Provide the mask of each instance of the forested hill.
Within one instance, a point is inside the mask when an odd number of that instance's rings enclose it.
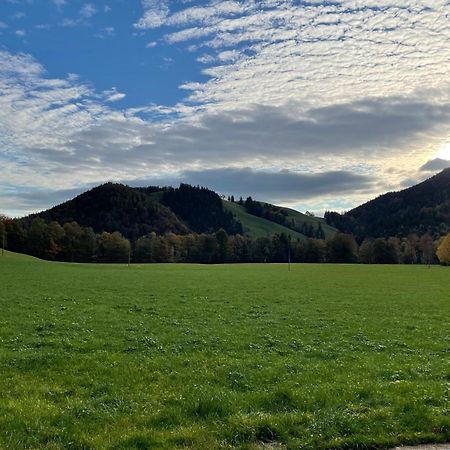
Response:
[[[27,229],[35,218],[40,218],[47,222],[55,221],[62,224],[75,221],[83,227],[91,227],[95,233],[118,231],[132,242],[152,232],[161,235],[169,232],[179,235],[194,233],[203,233],[210,234],[222,229],[229,235],[241,234],[253,238],[283,234],[289,235],[295,239],[303,239],[307,237],[322,238],[333,235],[336,231],[326,224],[323,219],[307,216],[295,211],[253,201],[250,197],[244,202],[225,201],[216,193],[206,188],[181,184],[178,188],[160,187],[133,188],[122,184],[106,183],[83,193],[75,198],[43,212],[26,217],[20,220]]]
[[[187,234],[190,230],[170,209],[151,198],[151,193],[160,189],[158,188],[135,189],[121,184],[107,183],[83,193],[75,198],[43,212],[26,217],[21,221],[30,222],[38,216],[47,222],[56,221],[62,224],[74,221],[83,227],[91,227],[96,233],[118,231],[124,236],[133,241],[142,236],[152,232],[159,234],[170,232],[177,234]]]
[[[120,184],[107,183],[89,190],[75,198],[41,213],[35,214],[22,219],[26,224],[38,216],[48,222],[56,221],[62,224],[74,221],[84,227],[91,227],[96,233],[117,231],[132,241],[150,233],[163,234],[170,232],[181,235],[193,232],[200,233],[211,233],[223,228],[228,234],[235,234],[243,232],[239,222],[228,212],[224,210],[221,198],[214,192],[204,188],[196,188],[186,185],[181,185],[178,189],[156,187],[134,188]]]
[[[419,184],[404,190],[385,194],[342,215],[333,212],[325,214],[326,222],[344,232],[354,234],[360,241],[367,237],[385,237],[394,236],[405,237],[411,234],[423,235],[429,233],[436,237],[444,235],[450,231],[450,168]]]

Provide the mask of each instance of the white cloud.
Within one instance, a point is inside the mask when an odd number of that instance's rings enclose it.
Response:
[[[24,30],[17,30],[16,29],[15,34],[20,37],[25,37],[26,35],[26,31]]]
[[[151,22],[151,27],[164,27],[167,43],[205,49],[206,53],[200,57],[199,61],[214,65],[203,71],[211,80],[202,83],[188,82],[182,86],[189,92],[189,100],[213,108],[239,108],[252,103],[280,105],[289,99],[319,105],[333,104],[337,102],[362,99],[371,96],[387,96],[411,93],[423,87],[438,87],[448,83],[447,75],[450,71],[450,4],[444,0],[403,0],[381,1],[344,0],[332,3],[310,2],[305,5],[289,0],[263,1],[244,0],[238,1],[208,2],[206,6],[190,6],[171,15],[166,9],[160,20]],[[148,28],[144,19],[139,22],[139,28]]]
[[[426,147],[440,139],[442,132],[450,132],[450,101],[443,102],[444,93],[432,91],[425,97],[408,98],[402,97],[381,98],[306,109],[301,103],[291,102],[277,107],[255,105],[234,111],[198,112],[194,115],[182,105],[172,108],[155,106],[118,111],[104,105],[121,99],[125,96],[115,88],[98,94],[72,74],[63,80],[47,78],[44,68],[28,55],[0,51],[0,120],[2,127],[0,145],[2,149],[0,171],[3,184],[53,189],[56,179],[60,189],[69,189],[110,179],[172,178],[181,173],[199,173],[206,170],[220,171],[224,167],[235,171],[243,167],[250,167],[261,172],[287,170],[296,174],[358,171],[367,176],[384,173],[387,187],[396,186],[412,172],[403,166],[410,164],[414,171],[431,157]],[[364,195],[369,196],[367,189],[380,189],[379,184],[365,183]],[[355,169],[355,161],[364,161],[367,167]],[[174,118],[173,114],[182,111],[185,117]],[[402,167],[397,167],[399,155],[403,158]],[[295,201],[291,193],[288,201]],[[396,171],[386,172],[394,167]]]
[[[103,91],[103,94],[105,101],[110,102],[114,102],[119,101],[125,98],[126,94],[118,92],[116,88],[114,86],[111,90]]]
[[[10,17],[14,20],[19,20],[27,16],[26,15],[24,12],[20,11],[15,13]]]
[[[207,24],[213,24],[223,20],[224,17],[234,16],[245,13],[247,9],[243,3],[235,1],[214,1],[205,7],[193,6],[195,7],[190,7],[174,14],[167,18],[165,24],[172,25],[180,25],[192,22]]]
[[[55,5],[56,6],[59,8],[60,8],[66,5],[66,0],[52,0],[52,1]]]
[[[90,18],[91,17],[97,13],[97,8],[91,3],[88,3],[84,4],[80,11],[80,16],[86,19]]]
[[[115,28],[110,26],[109,27],[105,27],[100,29],[97,33],[94,34],[94,37],[101,39],[106,39],[111,37],[114,36],[115,32]]]
[[[145,12],[143,17],[135,24],[135,27],[139,29],[146,29],[157,28],[164,24],[167,17],[168,17],[169,13],[168,0],[141,0],[141,2]]]
[[[89,24],[88,18],[89,20],[98,12],[97,8],[94,4],[90,3],[85,3],[79,11],[77,18],[64,18],[58,25],[62,27],[71,28],[76,27],[80,25],[85,25]],[[114,27],[106,27],[96,33],[95,37],[99,37],[104,38],[114,33]]]
[[[49,24],[39,24],[35,26],[36,29],[41,30],[47,30],[51,28],[51,25]]]
[[[59,25],[63,27],[70,28],[76,27],[79,23],[79,20],[76,20],[68,18],[64,18],[60,23]]]

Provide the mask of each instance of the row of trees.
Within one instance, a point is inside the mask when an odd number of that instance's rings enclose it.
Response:
[[[326,240],[313,238],[302,240],[293,240],[283,234],[253,239],[240,235],[229,235],[222,229],[213,234],[191,234],[179,235],[172,233],[161,235],[150,233],[131,243],[118,232],[104,232],[96,234],[91,228],[82,227],[76,222],[68,222],[62,225],[54,221],[47,223],[42,219],[36,218],[26,225],[19,221],[0,217],[0,236],[10,250],[29,254],[43,259],[76,262],[126,262],[131,261],[141,263],[189,262],[208,263],[269,262],[285,262],[289,259],[293,262],[318,263],[328,262],[337,263],[396,264],[430,264],[439,262],[450,265],[450,235],[438,241],[434,241],[430,235],[421,236],[411,235],[406,238],[387,238],[367,239],[359,246],[351,234],[338,234]]]
[[[126,262],[131,254],[131,243],[118,232],[109,233],[105,232],[97,234],[90,227],[82,227],[76,222],[68,222],[61,226],[58,222],[54,221],[47,223],[41,218],[34,218],[27,227],[18,221],[5,219],[0,222],[0,232],[5,238],[4,240],[7,248],[13,251],[29,254],[43,259],[74,262]]]

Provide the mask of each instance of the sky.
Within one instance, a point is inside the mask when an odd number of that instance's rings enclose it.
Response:
[[[16,217],[53,206],[106,181],[122,182],[132,186],[200,184],[223,194],[253,198],[320,214],[327,210],[345,211],[388,191],[409,187],[450,166],[450,0],[220,0],[98,0],[0,0],[0,212]]]

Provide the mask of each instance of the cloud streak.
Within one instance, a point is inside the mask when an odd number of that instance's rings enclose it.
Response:
[[[446,160],[439,158],[435,158],[435,159],[427,161],[424,165],[420,167],[420,171],[425,172],[434,172],[443,170],[450,167],[450,160]]]
[[[344,195],[349,191],[354,195],[369,192],[377,184],[371,176],[355,174],[347,171],[333,171],[315,174],[303,174],[291,172],[286,170],[277,172],[257,171],[250,168],[221,168],[202,171],[183,171],[172,177],[163,177],[157,176],[147,179],[121,180],[126,184],[136,187],[151,186],[177,186],[181,183],[206,186],[223,194],[246,197],[250,195],[256,198],[271,202],[280,203],[306,202],[333,196],[337,191]],[[65,189],[61,190],[55,189],[23,190],[20,194],[14,193],[5,195],[0,194],[0,203],[3,207],[19,211],[40,211],[73,198],[85,190],[94,186],[94,184],[88,184],[81,188]]]
[[[250,168],[221,168],[202,171],[185,171],[180,173],[177,179],[160,180],[160,184],[175,185],[176,181],[207,186],[222,193],[238,196],[251,196],[268,201],[286,203],[303,202],[332,195],[338,192],[342,195],[348,192],[355,194],[370,191],[376,183],[371,176],[355,174],[347,171],[332,171],[312,174],[298,173],[284,170],[276,172],[256,171]]]

